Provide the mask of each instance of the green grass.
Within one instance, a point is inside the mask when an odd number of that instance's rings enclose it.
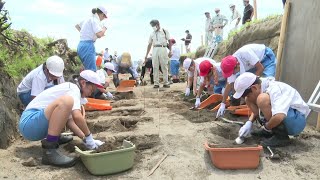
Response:
[[[257,24],[273,19],[277,18],[283,15],[274,14],[276,15],[271,15],[265,18],[261,19],[254,20],[250,22],[248,22],[244,25],[239,28],[238,30],[232,31],[228,34],[228,38],[225,40],[223,41],[227,42],[234,36],[240,32],[246,29],[247,27]]]
[[[20,79],[33,69],[43,63],[49,56],[53,55],[52,50],[45,49],[47,44],[53,41],[53,39],[49,37],[45,38],[39,38],[33,37],[28,33],[22,29],[22,31],[29,35],[19,39],[15,36],[16,31],[8,29],[5,33],[8,37],[12,39],[21,41],[24,46],[22,47],[14,44],[14,43],[7,41],[3,39],[0,39],[1,42],[0,47],[0,59],[1,69],[3,70],[16,80]],[[34,46],[29,45],[28,42],[31,38],[34,40],[36,45]]]

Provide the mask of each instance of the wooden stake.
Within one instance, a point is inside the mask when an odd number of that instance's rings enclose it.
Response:
[[[320,113],[319,111],[317,121],[316,130],[318,130],[319,132],[320,128]]]
[[[278,81],[280,78],[282,66],[282,60],[283,48],[285,40],[287,28],[287,22],[288,20],[291,2],[288,0],[287,0],[285,5],[284,14],[283,13],[281,28],[279,42],[278,44],[277,57],[276,74],[275,79]]]
[[[254,19],[257,20],[257,4],[256,0],[253,1],[254,9]]]
[[[168,154],[165,154],[161,160],[159,161],[158,162],[152,169],[149,173],[148,176],[152,175],[154,172],[165,159],[167,158]]]

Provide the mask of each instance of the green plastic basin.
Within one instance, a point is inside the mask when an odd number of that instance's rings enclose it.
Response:
[[[76,152],[78,152],[83,163],[90,173],[94,175],[105,175],[112,174],[124,171],[129,169],[133,167],[134,161],[134,152],[136,148],[134,144],[129,141],[124,140],[122,145],[122,149],[111,151],[99,153],[90,153],[93,151],[83,151],[81,150],[77,147],[75,147]]]

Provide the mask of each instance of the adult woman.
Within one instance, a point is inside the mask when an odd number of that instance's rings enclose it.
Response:
[[[85,69],[89,69],[93,71],[97,71],[96,62],[96,54],[94,44],[95,40],[104,36],[107,29],[105,23],[99,23],[102,21],[107,18],[107,11],[105,7],[101,6],[97,8],[92,9],[93,17],[90,18],[76,25],[76,27],[80,33],[80,42],[78,45],[77,53],[84,66]]]

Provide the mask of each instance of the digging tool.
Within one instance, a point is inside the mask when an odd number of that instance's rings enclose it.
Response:
[[[280,155],[278,154],[274,154],[271,148],[269,147],[271,146],[267,146],[268,151],[269,149],[270,155],[266,157],[268,158],[271,159],[280,159]]]
[[[245,123],[244,122],[234,121],[227,119],[223,117],[219,117],[222,121],[233,124],[237,124],[243,126]]]

